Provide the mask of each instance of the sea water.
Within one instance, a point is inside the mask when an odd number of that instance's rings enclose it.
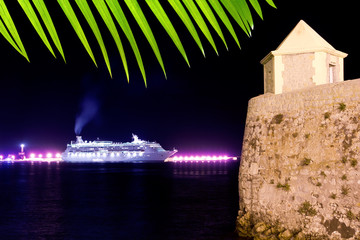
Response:
[[[189,163],[113,164],[95,163],[91,164],[53,163],[8,163],[2,162],[0,166],[0,239],[167,239],[171,240],[194,239],[204,240],[217,239],[236,239],[235,224],[238,207],[238,162],[198,163]]]

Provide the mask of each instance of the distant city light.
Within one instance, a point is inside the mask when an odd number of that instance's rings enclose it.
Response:
[[[25,144],[20,144],[21,150],[18,155],[12,154],[8,154],[6,158],[3,154],[0,154],[0,161],[15,161],[13,162],[22,161],[41,162],[45,161],[46,162],[50,162],[54,161],[58,162],[62,160],[62,156],[60,152],[55,153],[47,152],[46,154],[40,153],[31,152],[30,154],[26,156],[24,151],[22,150],[25,146]]]

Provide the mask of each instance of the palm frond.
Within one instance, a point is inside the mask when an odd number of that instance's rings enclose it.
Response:
[[[89,5],[89,0],[57,0],[58,5],[69,21],[74,30],[93,62],[97,66],[96,60],[79,19],[79,13],[72,8],[76,4],[92,31],[98,43],[110,75],[112,76],[109,58],[103,38],[102,32],[98,25],[99,17],[103,20],[114,41],[120,55],[127,79],[129,82],[129,73],[126,55],[118,30],[120,28],[129,42],[146,85],[146,77],[144,65],[138,45],[131,26],[128,21],[129,17],[133,17],[147,40],[166,77],[166,73],[161,53],[151,27],[143,10],[146,6],[150,9],[181,54],[186,63],[190,66],[188,58],[177,31],[169,17],[169,12],[165,6],[167,3],[180,19],[205,57],[205,51],[198,33],[199,29],[218,55],[218,50],[213,37],[219,37],[226,48],[228,48],[226,40],[223,34],[223,28],[227,29],[240,49],[240,44],[236,32],[231,22],[235,23],[246,35],[251,36],[251,32],[254,27],[253,11],[263,20],[263,11],[259,0],[170,0],[166,1],[152,0],[145,0],[146,4],[139,4],[137,0],[92,0],[93,5]],[[56,29],[44,0],[17,0],[21,7],[34,28],[49,51],[56,57],[52,45],[49,41],[48,36],[65,61],[65,56]],[[13,20],[5,4],[4,0],[0,0],[0,33],[10,44],[17,51],[29,61],[28,57]],[[261,0],[271,7],[276,8],[273,0]],[[124,6],[128,8],[130,15],[126,15],[123,10]],[[95,9],[100,15],[93,15]],[[43,28],[46,27],[47,33]]]
[[[247,3],[246,0],[231,0],[232,3],[235,7],[237,11],[245,25],[247,29],[247,31],[249,31],[250,36],[251,34],[251,30],[253,29],[254,25],[252,15]]]
[[[209,0],[210,3],[213,8],[228,30],[234,39],[240,49],[240,44],[235,32],[230,21],[225,12],[223,8],[219,2],[220,1],[214,0]]]
[[[149,6],[152,11],[164,28],[169,35],[187,63],[189,67],[190,65],[184,49],[176,31],[170,21],[164,10],[158,1],[159,0],[146,0],[146,2]]]
[[[215,16],[212,11],[206,0],[196,0],[197,5],[198,5],[205,16],[210,23],[210,24],[214,29],[222,40],[226,48],[227,49],[228,49],[227,44],[224,37],[220,27],[217,21]]]
[[[113,15],[123,31],[129,42],[131,46],[137,61],[138,65],[143,77],[145,83],[146,85],[146,78],[145,71],[142,59],[140,53],[140,52],[129,24],[118,1],[116,0],[106,0],[106,2]]]
[[[7,31],[11,34],[6,34],[4,30],[3,29],[2,33],[6,39],[10,42],[10,44],[14,46],[13,43],[16,43],[18,52],[23,56],[29,61],[26,51],[23,45],[17,30],[9,12],[3,0],[0,0],[0,17],[4,23],[5,27],[6,25]],[[11,36],[14,41],[10,41],[8,37],[4,35],[11,35]]]
[[[108,9],[104,1],[105,0],[93,0],[93,3],[97,9],[106,25],[112,36],[115,42],[122,60],[127,79],[129,82],[129,75],[126,57],[125,58],[125,53],[121,40],[114,22]]]
[[[87,2],[83,0],[75,0],[79,8],[83,14],[93,32],[97,40],[101,50],[110,75],[111,77],[112,75],[109,60],[105,45],[103,41],[102,36],[99,29],[91,10]]]
[[[19,3],[22,8],[33,26],[40,37],[53,56],[56,58],[56,57],[52,48],[43,29],[39,20],[29,0],[18,0]]]
[[[61,55],[64,61],[66,62],[64,54],[58,35],[54,25],[51,17],[45,5],[43,0],[33,0],[33,4],[34,4],[42,19],[54,43]]]
[[[257,13],[260,17],[262,20],[263,18],[262,11],[260,6],[257,0],[249,0],[249,1]]]
[[[218,53],[217,48],[210,32],[200,12],[193,1],[194,0],[183,0],[183,2],[189,12],[194,19],[198,26],[201,30],[209,42],[212,46],[218,56]]]
[[[183,6],[179,0],[167,0],[178,15],[192,36],[194,40],[197,44],[204,56],[205,56],[204,48],[203,47],[201,41],[193,24],[188,14]]]
[[[4,37],[14,48],[16,50],[22,55],[23,55],[23,54],[16,44],[13,40],[5,26],[2,20],[0,18],[0,32]]]
[[[247,35],[249,38],[250,36],[251,30],[248,25],[246,19],[245,20],[243,15],[243,17],[240,16],[238,11],[235,6],[232,2],[231,0],[220,0],[221,2],[228,12],[237,23],[240,27]]]
[[[97,66],[97,64],[94,56],[91,49],[84,32],[76,15],[69,1],[67,0],[58,0],[58,2],[63,11],[70,22],[77,35],[88,53],[91,58],[96,66]]]
[[[137,1],[138,0],[125,0],[125,2],[130,10],[136,21],[143,32],[154,52],[163,71],[166,78],[165,66],[164,68],[164,66],[160,52],[160,51],[157,44],[151,29]]]

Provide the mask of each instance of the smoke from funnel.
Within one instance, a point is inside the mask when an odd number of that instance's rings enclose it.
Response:
[[[74,130],[76,135],[80,135],[84,126],[87,124],[94,118],[98,111],[99,107],[99,103],[97,99],[95,97],[91,96],[86,96],[83,100],[81,106],[81,113],[76,117],[75,126]]]

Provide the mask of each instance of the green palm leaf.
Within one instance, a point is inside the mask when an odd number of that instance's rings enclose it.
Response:
[[[241,18],[245,24],[251,36],[251,32],[250,28],[253,29],[253,25],[254,27],[252,16],[246,0],[231,0]]]
[[[154,53],[162,69],[165,76],[166,78],[166,74],[164,66],[161,55],[154,37],[149,25],[137,1],[138,0],[125,0],[125,2],[138,24],[148,41],[153,50]]]
[[[271,0],[266,0],[267,3],[274,8],[276,8],[276,7],[273,1]]]
[[[127,78],[128,83],[129,81],[129,75],[127,63],[125,54],[119,35],[110,13],[104,1],[105,0],[93,0],[93,2],[105,23],[113,38],[116,44],[122,60],[125,71]]]
[[[91,58],[96,66],[97,66],[97,64],[94,56],[88,42],[84,32],[83,31],[81,26],[76,16],[74,11],[71,6],[68,0],[58,0],[58,2],[60,6],[70,22],[80,40]]]
[[[196,28],[193,22],[194,21],[214,50],[218,54],[217,48],[214,41],[213,36],[208,27],[209,23],[227,48],[227,43],[220,26],[218,22],[219,18],[240,48],[240,44],[234,29],[229,18],[229,15],[249,37],[254,26],[254,21],[249,6],[249,4],[262,19],[263,15],[259,0],[168,0],[168,2],[181,20],[205,57],[204,49]],[[96,38],[110,74],[112,76],[108,54],[97,22],[99,17],[103,20],[114,40],[120,54],[127,78],[129,82],[129,75],[126,56],[113,16],[129,41],[146,86],[146,80],[145,69],[137,43],[128,20],[121,7],[119,0],[92,0],[94,6],[90,6],[86,0],[74,0],[85,18]],[[53,42],[65,61],[63,50],[53,22],[43,0],[18,0],[18,2],[43,42],[52,54],[55,56],[53,49],[43,28],[45,26]],[[156,40],[145,15],[142,8],[146,5],[139,5],[137,0],[125,0],[120,2],[126,4],[131,13],[150,45],[166,77],[164,65]],[[4,0],[0,0],[0,32],[9,43],[21,54],[29,61],[28,57],[17,30],[9,12],[5,4]],[[163,7],[165,1],[153,0],[146,0],[147,5],[164,28],[189,66],[189,62],[184,48],[181,42],[177,32],[169,18],[167,13]],[[96,66],[96,61],[78,18],[71,5],[69,0],[57,0],[60,7],[66,16],[84,47]],[[272,0],[262,0],[272,7],[277,8]],[[100,15],[94,15],[91,8],[95,6]]]
[[[63,50],[58,36],[52,20],[50,15],[43,0],[32,0],[43,21],[54,43],[61,55],[64,61],[65,62],[66,62]]]
[[[257,0],[249,0],[249,1],[253,7],[260,17],[262,20],[263,18],[262,11],[260,6]]]
[[[18,0],[19,3],[22,8],[32,24],[38,34],[46,46],[55,58],[57,58],[56,57],[52,48],[41,25],[41,24],[29,0]]]
[[[205,56],[204,48],[203,47],[201,43],[200,39],[194,26],[189,16],[183,6],[179,0],[168,0],[170,4],[181,19],[184,24],[195,41],[203,54]]]
[[[190,65],[184,49],[180,40],[171,22],[163,9],[158,1],[159,0],[146,0],[147,3],[152,11],[164,28],[169,35],[187,63],[189,67]]]
[[[237,23],[247,35],[249,37],[250,37],[250,33],[251,31],[248,25],[249,24],[244,23],[237,10],[236,9],[236,8],[231,1],[232,0],[220,0],[223,5],[229,13]]]
[[[196,6],[192,0],[183,0],[183,2],[186,7],[195,21],[198,25],[200,29],[203,33],[209,42],[212,46],[218,56],[218,52],[215,43],[209,30],[201,14]]]
[[[13,21],[9,12],[3,0],[0,0],[0,16],[9,32],[10,32],[11,36],[20,50],[21,55],[23,56],[30,62],[25,49],[22,43],[19,35]]]
[[[97,40],[101,50],[106,64],[111,77],[112,77],[112,75],[109,60],[107,52],[99,29],[94,17],[86,0],[75,0],[79,8],[83,14],[93,32]]]
[[[0,18],[0,32],[4,37],[15,49],[16,50],[22,55],[22,52],[21,51],[11,37],[4,24],[3,23],[3,22]]]
[[[138,65],[143,77],[145,83],[146,85],[146,78],[145,71],[141,56],[136,42],[134,36],[132,32],[129,24],[117,0],[106,0],[106,2],[109,8],[112,12],[114,16],[121,28],[125,34],[132,48],[137,61]]]
[[[196,0],[197,3],[200,8],[208,20],[219,36],[222,40],[226,48],[227,49],[228,49],[227,44],[223,35],[220,27],[211,9],[206,0]]]
[[[233,37],[235,41],[239,47],[240,49],[240,44],[237,37],[235,32],[230,21],[220,3],[216,0],[209,0],[210,3],[215,11],[226,27],[229,31],[230,33]]]

